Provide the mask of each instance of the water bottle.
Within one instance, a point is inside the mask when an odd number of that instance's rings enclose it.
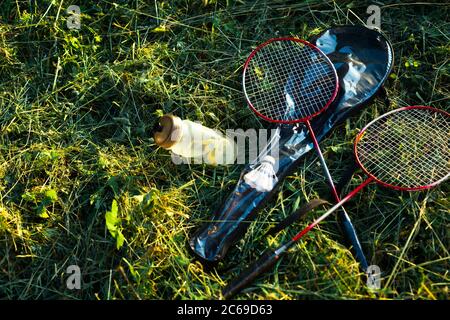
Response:
[[[236,157],[236,147],[233,139],[225,136],[220,132],[204,126],[199,123],[193,122],[189,120],[183,120],[172,114],[166,114],[159,119],[159,122],[154,131],[154,139],[156,144],[163,148],[171,151],[177,155],[185,158],[194,159],[196,163],[205,163],[214,165],[233,164]]]

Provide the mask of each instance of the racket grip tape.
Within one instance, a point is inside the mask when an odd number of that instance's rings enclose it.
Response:
[[[278,254],[274,251],[268,250],[255,262],[252,264],[244,271],[234,280],[222,290],[222,294],[225,299],[229,299],[231,298],[253,282],[258,276],[269,270],[273,268],[277,261],[283,256],[284,252]]]
[[[351,221],[346,215],[343,211],[340,217],[340,225],[343,230],[345,237],[349,243],[351,245],[356,257],[356,259],[360,264],[361,269],[365,272],[368,268],[368,264],[362,248],[357,235],[354,227]]]

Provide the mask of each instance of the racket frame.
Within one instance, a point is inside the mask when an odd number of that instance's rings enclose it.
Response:
[[[361,169],[371,180],[376,182],[381,185],[391,189],[403,191],[417,191],[432,188],[444,181],[450,177],[450,173],[446,176],[437,181],[425,186],[409,187],[402,187],[390,184],[383,181],[379,179],[368,171],[364,166],[361,161],[358,155],[357,149],[358,143],[363,136],[365,132],[373,123],[377,122],[381,119],[390,115],[394,113],[403,111],[411,109],[426,109],[446,115],[448,117],[450,117],[450,113],[430,106],[416,105],[418,106],[409,106],[400,108],[387,112],[373,120],[363,127],[355,139],[353,150],[356,162]]]
[[[333,64],[326,54],[321,51],[318,47],[312,44],[305,40],[292,37],[279,37],[270,39],[263,43],[259,45],[251,52],[246,61],[244,65],[243,75],[242,82],[244,94],[247,103],[254,113],[259,117],[269,122],[276,123],[286,124],[303,123],[308,121],[321,113],[328,108],[335,99],[337,95],[339,88],[339,82],[337,73],[335,68]],[[300,119],[292,120],[276,120],[268,117],[260,113],[253,105],[248,96],[246,88],[245,79],[246,72],[250,63],[250,62],[257,53],[259,51],[266,46],[275,41],[294,41],[301,44],[305,45],[318,52],[324,59],[329,65],[334,74],[335,82],[335,89],[332,95],[327,103],[318,111],[306,117]]]

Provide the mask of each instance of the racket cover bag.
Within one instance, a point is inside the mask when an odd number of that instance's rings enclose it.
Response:
[[[318,140],[321,141],[332,129],[351,115],[369,103],[380,90],[385,93],[382,87],[388,76],[393,66],[393,52],[391,44],[382,34],[374,30],[361,26],[338,26],[324,31],[309,41],[314,44],[322,50],[332,61],[338,73],[340,89],[337,97],[325,112],[311,120],[311,124]],[[223,259],[230,247],[244,236],[251,222],[255,220],[258,212],[275,194],[277,188],[285,177],[295,171],[302,157],[314,147],[306,126],[302,125],[295,128],[290,125],[283,125],[280,132],[278,168],[278,183],[271,192],[258,192],[243,181],[243,176],[251,169],[248,165],[242,172],[239,180],[235,188],[212,218],[193,234],[189,242],[191,248],[196,255],[205,262],[215,262]]]

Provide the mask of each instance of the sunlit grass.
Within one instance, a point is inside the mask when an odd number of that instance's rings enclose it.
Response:
[[[69,3],[58,1],[2,1],[0,8],[0,297],[28,299],[206,299],[219,298],[221,288],[269,246],[276,246],[300,229],[306,220],[273,238],[264,236],[271,225],[291,213],[293,208],[319,196],[326,197],[328,190],[316,156],[309,153],[296,173],[288,177],[277,195],[261,213],[246,235],[215,268],[207,268],[193,258],[187,244],[190,234],[210,217],[237,183],[242,166],[215,167],[173,164],[169,154],[153,143],[151,131],[160,115],[169,112],[214,128],[259,128],[265,126],[246,107],[241,88],[241,67],[251,49],[257,44],[276,35],[294,35],[307,38],[332,25],[358,23],[366,17],[367,3],[359,1],[324,2],[320,1],[172,1],[168,2],[128,1],[77,1],[83,11],[81,31],[67,30],[65,8]],[[358,231],[369,261],[383,270],[382,290],[377,293],[369,291],[353,257],[343,244],[342,237],[333,219],[329,219],[303,241],[269,273],[265,275],[238,297],[244,299],[443,299],[448,297],[448,185],[431,191],[411,194],[387,190],[377,186],[369,187],[346,206]],[[393,4],[382,9],[382,29],[391,40],[395,51],[395,68],[386,86],[392,101],[391,109],[410,104],[426,104],[448,110],[449,88],[447,6]],[[321,144],[333,176],[338,177],[352,161],[351,143],[359,128],[387,110],[382,101],[376,101],[338,128]],[[105,214],[112,209],[113,199],[117,204],[116,225],[124,236],[121,248],[106,227]],[[82,290],[67,290],[65,270],[71,264],[79,265],[82,272]],[[307,215],[307,222],[322,213],[321,209]],[[356,175],[351,184],[356,185],[364,177]]]

